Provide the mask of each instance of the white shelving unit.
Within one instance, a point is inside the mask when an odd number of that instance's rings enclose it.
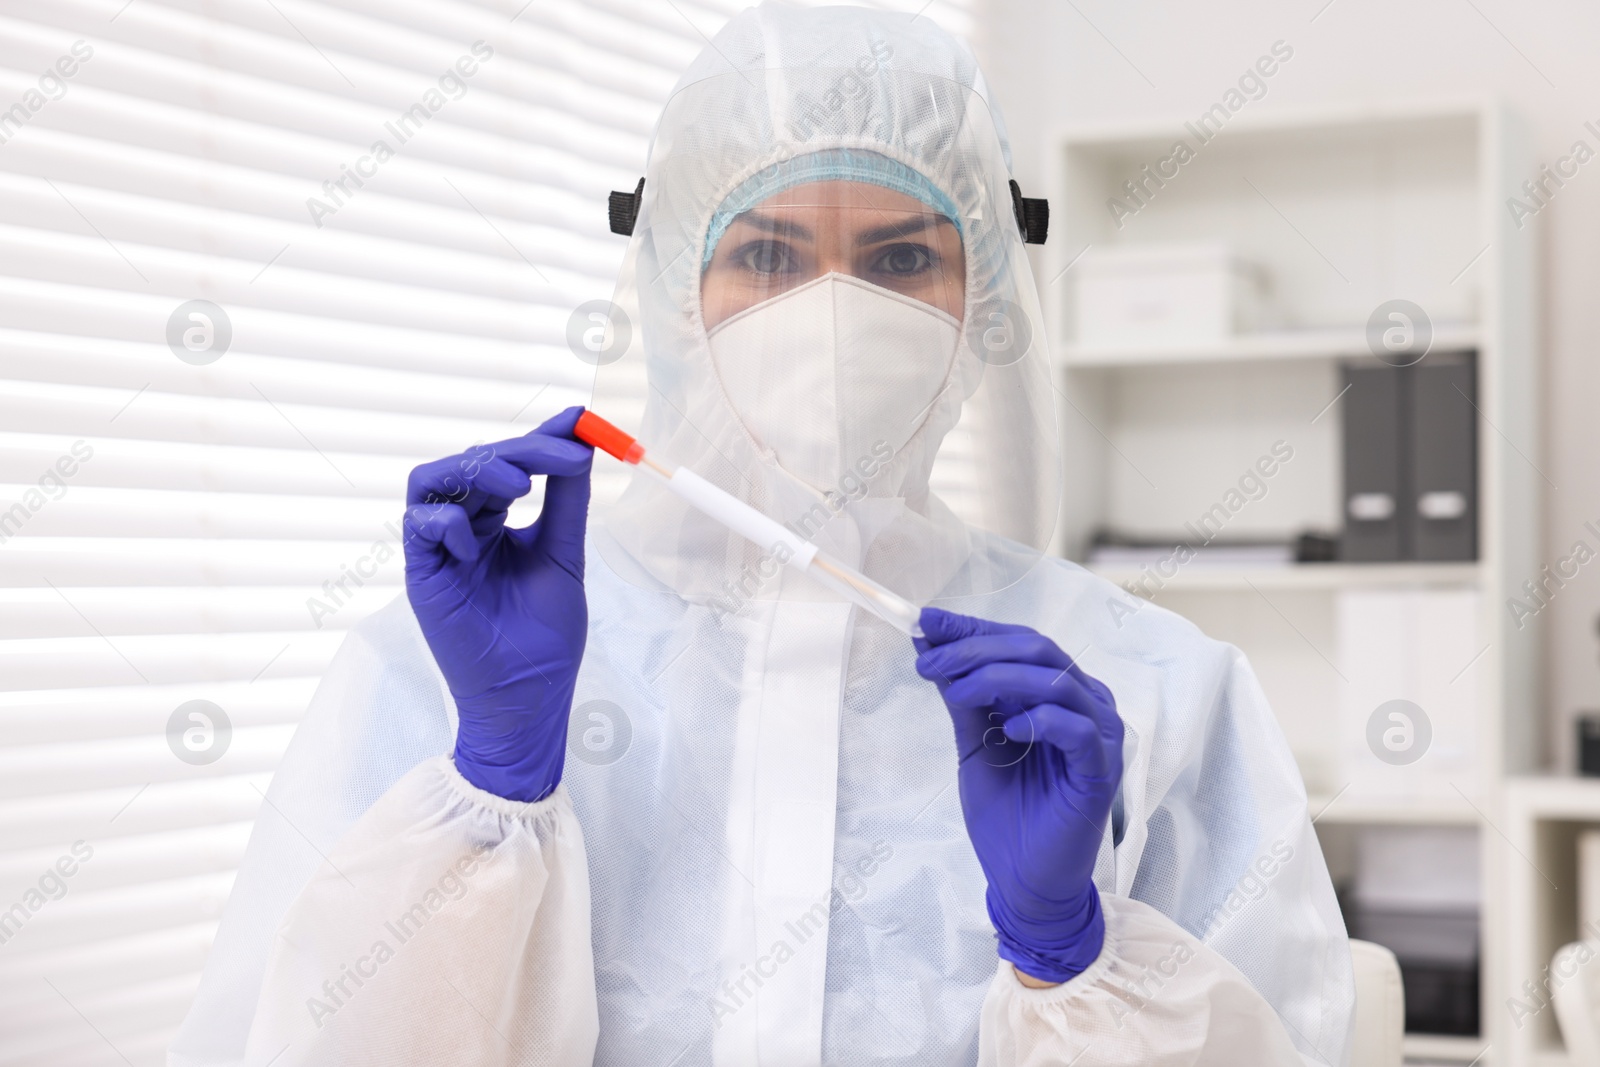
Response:
[[[1600,829],[1600,780],[1551,777],[1512,778],[1506,788],[1501,859],[1505,866],[1507,980],[1499,1011],[1510,1021],[1509,997],[1533,1004],[1522,989],[1526,980],[1541,986],[1555,949],[1579,937],[1576,837],[1583,830]],[[1552,1009],[1543,1008],[1506,1027],[1504,1034],[1512,1063],[1554,1067],[1570,1067]]]
[[[1453,101],[1403,108],[1239,115],[1120,222],[1106,206],[1144,168],[1194,138],[1182,121],[1064,132],[1054,154],[1052,235],[1043,275],[1050,334],[1058,338],[1069,472],[1059,551],[1081,560],[1097,528],[1137,537],[1175,539],[1279,441],[1294,450],[1259,498],[1234,511],[1222,536],[1287,540],[1307,530],[1337,535],[1342,525],[1340,371],[1345,361],[1371,359],[1365,325],[1377,305],[1400,297],[1423,307],[1433,323],[1432,351],[1474,351],[1477,359],[1479,555],[1474,563],[1188,565],[1144,592],[1249,654],[1302,768],[1320,831],[1342,839],[1366,826],[1476,827],[1482,876],[1482,1016],[1486,1032],[1476,1038],[1408,1035],[1408,1056],[1432,1062],[1523,1065],[1506,1030],[1506,851],[1490,824],[1502,809],[1507,776],[1534,772],[1540,734],[1537,629],[1517,631],[1505,604],[1538,569],[1540,475],[1524,457],[1536,454],[1535,252],[1530,232],[1517,232],[1504,204],[1533,168],[1517,124],[1491,102]],[[1370,688],[1340,645],[1340,603],[1352,589],[1465,593],[1472,643],[1431,684],[1437,743],[1450,723],[1469,743],[1467,756],[1447,774],[1428,774],[1429,755],[1376,786],[1345,774],[1365,724],[1353,724],[1351,709]],[[1215,342],[1153,346],[1076,344],[1072,270],[1088,247],[1221,241],[1270,277],[1275,328]],[[1127,588],[1138,584],[1144,568],[1107,565],[1098,572]]]

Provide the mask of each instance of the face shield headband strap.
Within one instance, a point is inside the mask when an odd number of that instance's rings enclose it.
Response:
[[[608,209],[610,230],[615,234],[631,236],[642,204],[645,179],[641,177],[633,193],[612,191],[609,196]]]
[[[1015,217],[1025,243],[1042,245],[1046,242],[1049,222],[1048,199],[1023,197],[1019,183],[1013,179],[1009,181]],[[615,234],[631,237],[641,208],[645,179],[641,177],[634,192],[611,191],[608,202],[609,228]],[[715,250],[716,243],[731,221],[731,214],[724,218],[721,210],[713,221],[704,259],[707,264]],[[887,187],[907,192],[950,217],[960,231],[959,218],[928,199],[893,185]],[[929,185],[933,192],[942,198],[943,194]],[[904,168],[909,173],[920,179],[914,171]],[[764,195],[770,195],[782,189],[774,189]],[[784,188],[801,183],[794,182]]]

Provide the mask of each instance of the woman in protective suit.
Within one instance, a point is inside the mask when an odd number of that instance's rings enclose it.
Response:
[[[592,451],[574,437],[577,408],[527,434],[416,469],[406,511],[407,596],[357,628],[328,672],[267,796],[195,1005],[169,1057],[174,1066],[229,1064],[979,1065],[1343,1065],[1354,1000],[1346,939],[1293,760],[1241,653],[1043,550],[1055,523],[1061,477],[1047,346],[1023,244],[1031,223],[1012,182],[1004,133],[969,51],[924,18],[844,8],[801,11],[767,4],[733,19],[681,79],[659,123],[615,303],[632,332],[597,375],[595,408],[616,418],[639,409],[639,439],[912,601],[928,604],[915,642],[785,566],[783,547],[749,543],[642,477],[588,521]],[[506,510],[545,478],[539,521],[511,530]]]

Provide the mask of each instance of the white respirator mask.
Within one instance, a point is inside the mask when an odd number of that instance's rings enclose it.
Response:
[[[818,492],[832,492],[846,474],[866,464],[879,468],[900,450],[926,420],[939,393],[948,385],[961,329],[958,320],[924,302],[882,288],[852,276],[834,272],[742,311],[708,333],[709,352],[731,404],[746,429],[783,469]]]

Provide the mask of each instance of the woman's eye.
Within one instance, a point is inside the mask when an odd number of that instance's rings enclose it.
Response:
[[[879,255],[875,269],[882,273],[902,277],[923,273],[934,266],[935,259],[928,249],[920,245],[902,244],[891,247]]]
[[[790,249],[783,243],[772,241],[757,241],[745,245],[736,253],[735,260],[743,268],[757,274],[767,275],[780,273],[794,269],[794,257]]]

